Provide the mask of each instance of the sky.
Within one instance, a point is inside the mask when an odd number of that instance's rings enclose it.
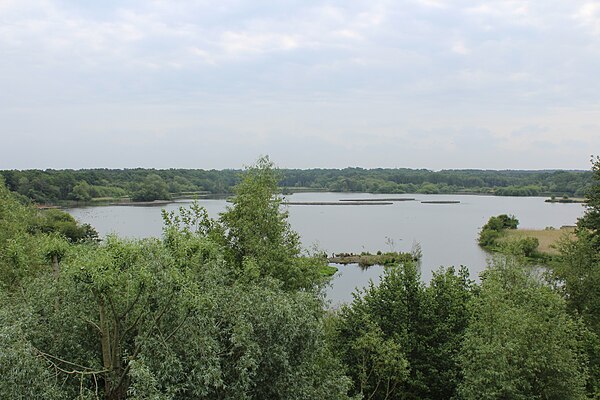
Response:
[[[0,169],[63,168],[240,168],[267,154],[281,168],[327,168],[364,167],[448,169],[590,169],[590,156],[600,154],[600,1],[427,0],[312,1],[308,0],[132,1],[0,0]]]

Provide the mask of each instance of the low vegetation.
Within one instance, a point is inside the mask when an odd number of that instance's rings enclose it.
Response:
[[[562,242],[576,239],[575,227],[563,227],[556,229],[552,227],[548,227],[542,230],[524,229],[517,229],[519,223],[516,217],[503,214],[498,216],[492,217],[489,220],[482,228],[479,234],[479,245],[490,251],[537,259],[540,261],[547,261],[553,256],[557,256],[560,252],[559,247]]]
[[[494,248],[497,244],[497,240],[503,235],[506,230],[513,229],[511,230],[517,229],[519,222],[514,216],[509,216],[505,214],[501,214],[490,218],[486,224],[480,230],[478,241],[481,246],[487,248]]]
[[[554,256],[560,254],[559,247],[560,243],[565,240],[576,240],[575,227],[562,227],[558,229],[548,228],[539,230],[529,229],[525,229],[507,230],[504,236],[497,241],[502,245],[502,244],[531,239],[537,240],[537,246],[534,250],[542,254]]]
[[[396,252],[383,252],[379,251],[377,254],[373,254],[366,252],[360,254],[344,253],[335,254],[334,257],[329,258],[328,261],[332,263],[343,264],[357,264],[362,267],[366,267],[374,265],[391,266],[407,263],[412,263],[418,261],[420,257],[420,255],[410,253]]]
[[[544,256],[539,251],[539,239],[534,236],[529,236],[514,234],[517,230],[519,222],[516,217],[504,214],[489,218],[488,222],[481,228],[478,241],[481,246],[490,251],[530,258],[539,258]]]
[[[551,203],[562,203],[566,204],[577,203],[585,203],[587,199],[583,198],[571,198],[565,195],[559,198],[552,196],[544,202]]]

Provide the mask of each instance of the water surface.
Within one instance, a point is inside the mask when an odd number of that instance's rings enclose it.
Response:
[[[563,225],[574,225],[585,209],[579,204],[552,204],[539,197],[510,197],[463,195],[429,195],[409,194],[396,196],[358,193],[297,193],[286,197],[289,201],[306,202],[328,202],[343,199],[371,199],[395,197],[416,197],[416,201],[395,202],[391,205],[353,205],[337,206],[302,205],[288,206],[290,224],[300,235],[304,247],[308,249],[316,248],[329,254],[340,252],[410,251],[417,242],[424,253],[421,263],[422,278],[428,282],[433,272],[441,266],[467,266],[475,278],[485,267],[487,254],[479,248],[476,241],[480,227],[492,216],[505,213],[515,215],[520,221],[520,228],[540,229],[550,226],[557,228]],[[160,236],[162,232],[161,208],[171,211],[186,205],[182,202],[164,206],[100,206],[68,209],[70,213],[82,222],[92,224],[102,236],[112,232],[125,237],[143,237]],[[332,287],[328,289],[328,296],[334,303],[350,301],[354,287],[366,285],[370,279],[377,280],[384,268],[378,267],[363,270],[356,266],[340,266],[340,272],[332,279]],[[212,218],[216,218],[228,205],[225,200],[198,200]],[[460,204],[422,204],[419,200],[459,200]]]

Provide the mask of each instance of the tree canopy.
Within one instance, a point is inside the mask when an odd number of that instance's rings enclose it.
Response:
[[[464,378],[458,387],[460,399],[581,399],[585,398],[585,385],[587,377],[586,358],[582,351],[581,336],[583,329],[567,312],[564,300],[532,274],[509,258],[502,258],[485,271],[479,296],[474,301],[471,319],[466,330],[461,358],[461,362]]]
[[[281,169],[276,183],[287,191],[306,190],[323,190],[339,192],[400,193],[481,193],[505,196],[584,196],[593,175],[588,171],[534,171],[452,170],[432,171],[424,169],[381,169],[346,168],[342,169]],[[139,201],[161,199],[168,199],[170,195],[195,194],[231,194],[240,180],[239,170],[165,169],[137,169],[33,170],[6,170],[0,171],[9,189],[40,203],[54,203],[62,201],[88,201],[94,198],[117,198],[128,196]]]
[[[163,237],[137,240],[110,236],[98,240],[92,227],[82,225],[60,210],[40,211],[0,182],[0,398],[89,399],[398,399],[567,399],[599,398],[600,390],[599,256],[597,238],[595,191],[591,190],[586,214],[579,222],[576,240],[565,240],[551,267],[551,280],[518,258],[507,256],[492,264],[477,283],[470,279],[467,268],[441,267],[427,284],[421,280],[419,265],[405,258],[387,267],[381,283],[356,292],[354,302],[329,311],[321,293],[325,278],[318,273],[326,261],[302,251],[298,235],[291,229],[278,192],[279,172],[266,157],[240,175],[230,207],[215,220],[198,204],[164,214]],[[516,227],[518,221],[505,215],[491,218],[487,227],[500,230]],[[145,182],[164,189],[171,184],[158,174]],[[75,179],[80,197],[96,190]],[[599,180],[597,159],[594,165],[594,184]]]

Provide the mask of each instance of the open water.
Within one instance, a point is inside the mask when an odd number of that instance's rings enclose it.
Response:
[[[428,281],[435,270],[442,266],[467,266],[475,279],[486,266],[488,255],[477,246],[478,231],[492,215],[513,214],[520,220],[520,228],[540,229],[551,226],[557,228],[563,225],[574,225],[585,209],[581,204],[557,204],[545,203],[542,197],[512,197],[461,195],[383,195],[348,193],[297,193],[285,197],[291,202],[330,202],[345,199],[370,199],[398,197],[415,198],[415,201],[395,202],[391,205],[288,205],[290,225],[300,234],[304,248],[317,249],[330,253],[344,252],[409,251],[418,244],[422,251],[421,270],[423,280]],[[77,208],[66,210],[80,221],[94,226],[102,236],[112,233],[127,237],[141,238],[162,235],[161,209],[173,210],[186,205],[186,201],[162,206],[100,206]],[[378,266],[362,269],[355,265],[341,266],[327,290],[327,295],[334,305],[352,300],[352,293],[356,287],[363,287],[371,280],[377,282],[384,269]],[[215,219],[229,204],[224,200],[208,200],[197,200],[208,212]],[[458,200],[460,204],[424,204],[419,201]]]

